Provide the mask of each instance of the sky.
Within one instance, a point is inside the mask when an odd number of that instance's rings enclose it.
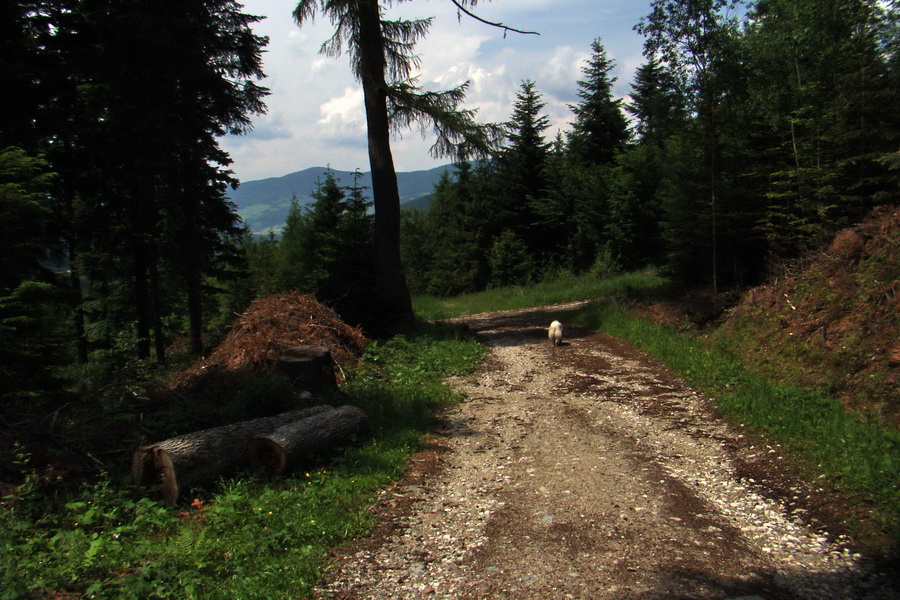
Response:
[[[435,17],[428,35],[415,46],[422,63],[418,71],[420,86],[427,90],[443,90],[470,81],[464,107],[477,110],[476,121],[506,123],[511,117],[516,96],[525,80],[532,80],[545,105],[543,112],[551,123],[545,134],[549,141],[569,129],[573,116],[570,105],[577,103],[577,81],[584,78],[582,70],[591,54],[591,43],[599,38],[614,65],[614,96],[625,98],[629,94],[634,72],[643,62],[641,37],[632,29],[650,10],[650,0],[482,0],[475,11],[482,18],[541,35],[523,35],[498,29],[459,15],[450,0],[416,0],[395,2],[386,17],[409,19]],[[329,166],[337,170],[369,170],[366,146],[366,133],[361,86],[352,78],[347,55],[334,58],[319,54],[320,45],[334,33],[329,19],[321,15],[299,28],[290,16],[297,0],[243,0],[244,12],[267,17],[253,27],[257,34],[270,37],[263,58],[267,78],[260,83],[270,89],[266,114],[254,117],[250,134],[222,138],[221,145],[233,158],[232,170],[241,181],[278,177],[308,168]],[[433,141],[414,128],[393,139],[392,150],[397,171],[425,170],[449,163],[448,159],[435,159],[428,153]]]

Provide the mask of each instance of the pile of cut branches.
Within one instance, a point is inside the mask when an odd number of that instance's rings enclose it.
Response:
[[[344,323],[336,312],[317,301],[313,295],[290,292],[259,298],[252,303],[244,313],[238,315],[228,334],[212,352],[173,377],[169,387],[170,399],[188,400],[199,409],[204,406],[215,408],[215,420],[204,417],[194,425],[211,426],[224,424],[230,416],[243,418],[290,410],[301,405],[291,399],[280,398],[291,390],[277,389],[277,384],[259,378],[275,372],[278,359],[297,346],[320,346],[328,349],[334,362],[335,380],[342,381],[344,371],[343,366],[352,364],[368,343],[361,331]],[[271,398],[239,399],[253,395],[247,386],[276,385],[276,389],[256,391]],[[242,415],[240,409],[222,411],[218,409],[235,404],[241,405],[248,403],[256,407],[250,414]]]
[[[313,295],[290,292],[261,298],[254,301],[245,313],[241,314],[222,343],[203,361],[201,366],[217,365],[232,370],[272,371],[278,357],[288,348],[300,345],[312,345],[328,347],[338,365],[350,361],[364,349],[366,341],[360,330],[344,323],[336,312],[317,301]]]
[[[255,300],[244,313],[239,315],[227,336],[210,354],[177,377],[177,383],[185,383],[209,370],[272,372],[279,357],[291,347],[303,345],[323,346],[329,349],[337,365],[341,366],[353,361],[366,345],[366,340],[361,331],[344,323],[336,312],[317,301],[313,295],[290,292],[265,297]]]

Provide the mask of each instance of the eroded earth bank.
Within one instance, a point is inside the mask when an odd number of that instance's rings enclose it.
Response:
[[[473,599],[508,598],[530,599],[735,598],[753,599],[810,598],[900,598],[889,577],[848,548],[847,539],[830,533],[806,510],[818,492],[814,485],[788,479],[779,470],[779,451],[754,440],[716,416],[707,400],[633,348],[611,337],[566,326],[566,343],[554,348],[547,340],[546,327],[562,308],[508,312],[462,318],[492,350],[480,373],[451,382],[468,399],[444,413],[442,423],[403,481],[383,493],[377,508],[379,525],[374,535],[340,551],[318,593],[318,598],[368,599],[432,598]]]

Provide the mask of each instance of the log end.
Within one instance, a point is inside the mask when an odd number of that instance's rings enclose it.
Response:
[[[249,440],[247,446],[251,464],[263,468],[269,475],[279,475],[283,474],[287,466],[287,457],[281,446],[269,438],[265,437],[257,437]]]
[[[156,485],[160,490],[167,505],[171,507],[176,504],[180,493],[171,456],[159,445],[138,448],[133,455],[132,462],[132,478],[137,485]]]

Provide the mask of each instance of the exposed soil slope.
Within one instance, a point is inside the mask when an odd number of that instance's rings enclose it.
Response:
[[[546,327],[556,315],[555,310],[517,311],[464,318],[491,348],[489,360],[481,373],[452,382],[468,399],[447,412],[427,451],[419,454],[407,479],[383,493],[377,508],[379,525],[375,535],[339,552],[317,597],[353,599],[445,598],[449,599],[678,598],[900,598],[890,581],[850,550],[850,540],[830,534],[809,514],[821,490],[790,479],[778,469],[778,449],[761,446],[718,418],[706,400],[636,350],[609,336],[567,328],[566,343],[557,349],[548,343]]]
[[[731,339],[742,340],[737,350],[752,363],[781,378],[801,385],[824,388],[842,399],[847,407],[879,418],[896,428],[900,428],[900,211],[893,207],[880,207],[859,225],[841,231],[827,250],[812,258],[803,268],[780,277],[769,284],[748,290],[727,316],[717,335],[735,334]]]

